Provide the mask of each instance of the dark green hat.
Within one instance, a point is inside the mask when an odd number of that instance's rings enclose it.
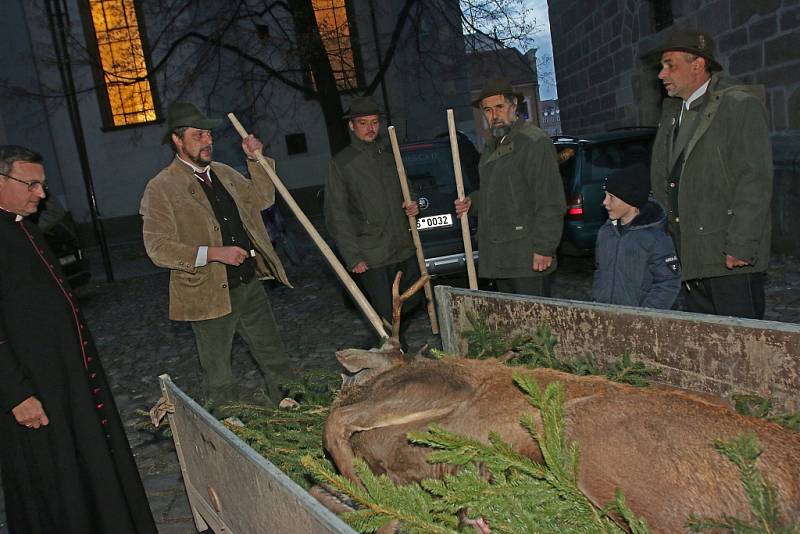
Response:
[[[718,63],[714,57],[714,42],[712,37],[708,33],[691,29],[676,29],[669,34],[665,42],[654,49],[644,54],[642,59],[647,62],[659,63],[663,53],[669,51],[680,51],[690,53],[702,57],[707,60],[710,71],[717,71],[722,70],[722,66]]]
[[[344,116],[345,119],[352,119],[360,116],[375,115],[382,115],[383,111],[377,102],[370,96],[361,96],[353,99],[350,103],[350,105]]]
[[[224,122],[220,119],[211,119],[201,112],[193,103],[177,101],[172,104],[167,112],[166,127],[166,131],[161,144],[167,144],[170,140],[172,132],[177,128],[186,127],[191,127],[203,130],[211,130],[220,126]]]
[[[497,78],[488,81],[484,84],[478,97],[471,104],[478,109],[482,100],[488,97],[498,95],[505,95],[514,97],[518,100],[518,105],[524,101],[525,97],[521,93],[517,93],[513,88],[511,84],[507,79],[501,78]]]

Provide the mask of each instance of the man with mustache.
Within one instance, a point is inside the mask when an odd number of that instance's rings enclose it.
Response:
[[[772,177],[772,162],[766,110],[756,88],[739,84],[721,72],[722,68],[714,57],[714,45],[710,34],[695,30],[677,29],[668,36],[666,43],[646,55],[645,60],[660,63],[659,77],[668,95],[663,104],[661,120],[654,144],[651,169],[652,188],[656,198],[666,207],[670,230],[681,262],[685,308],[693,312],[763,319],[765,306],[764,278],[770,256]]]
[[[46,180],[42,156],[23,146],[0,145],[0,330],[0,459],[9,530],[19,534],[82,533],[156,534],[156,528],[114,399],[95,347],[72,290],[37,226],[28,220],[46,194]]]
[[[392,306],[391,285],[398,271],[403,271],[400,290],[403,291],[419,278],[420,273],[408,224],[408,216],[417,216],[420,208],[415,201],[404,202],[392,150],[380,133],[382,109],[372,96],[361,96],[353,99],[344,117],[352,134],[351,144],[336,154],[330,164],[325,196],[325,218],[328,229],[347,268],[359,278],[376,312],[388,322],[392,323]],[[416,295],[402,308],[406,316],[420,302],[420,295]],[[408,322],[401,321],[402,333],[408,326]],[[405,345],[403,333],[400,342]]]
[[[554,146],[547,134],[535,125],[519,117],[518,110],[523,101],[522,95],[515,93],[508,80],[496,79],[486,83],[473,105],[481,110],[492,136],[482,154],[479,165],[481,187],[463,201],[455,200],[456,215],[460,217],[470,211],[478,215],[479,273],[481,277],[494,279],[497,289],[502,292],[542,296],[550,296],[550,275],[556,268],[556,251],[561,239],[566,204]]]
[[[211,130],[220,125],[221,120],[208,118],[190,102],[176,102],[169,108],[164,143],[170,142],[175,153],[173,161],[147,184],[141,203],[144,242],[148,255],[156,265],[170,269],[170,319],[190,322],[195,335],[206,392],[206,407],[214,413],[219,405],[238,400],[237,386],[231,370],[231,351],[234,334],[239,332],[264,376],[268,398],[273,402],[279,400],[279,384],[291,367],[268,299],[260,280],[275,279],[288,286],[288,279],[268,237],[260,212],[275,201],[275,187],[256,159],[264,145],[252,135],[241,142],[251,180],[247,179],[229,166],[212,160],[213,143]]]

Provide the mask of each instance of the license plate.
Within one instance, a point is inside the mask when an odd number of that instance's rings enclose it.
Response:
[[[417,230],[423,230],[435,228],[449,227],[453,226],[452,214],[448,213],[446,214],[429,216],[425,217],[421,217],[416,220]]]

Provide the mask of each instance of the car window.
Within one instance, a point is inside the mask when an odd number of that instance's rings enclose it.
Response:
[[[566,194],[569,194],[573,186],[573,179],[575,171],[576,152],[576,148],[572,146],[562,145],[557,145],[556,147],[558,155],[559,168]]]
[[[583,153],[582,175],[584,182],[602,182],[611,173],[638,163],[642,163],[649,167],[651,144],[650,140],[626,140],[628,141],[591,145],[587,146]]]

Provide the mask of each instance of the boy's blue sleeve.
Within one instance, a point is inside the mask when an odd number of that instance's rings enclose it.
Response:
[[[648,267],[652,276],[652,286],[640,306],[661,309],[669,309],[673,304],[680,290],[681,276],[680,266],[672,239],[668,233],[660,231],[658,237],[655,241],[648,262]]]

